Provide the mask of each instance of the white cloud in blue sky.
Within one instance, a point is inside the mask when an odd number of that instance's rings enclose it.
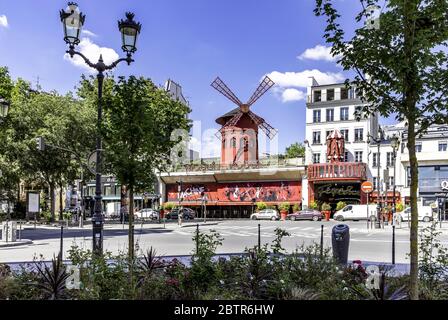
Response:
[[[88,37],[96,37],[98,36],[94,33],[86,29],[83,29],[82,32],[82,34]]]
[[[310,83],[310,77],[314,77],[319,84],[328,84],[340,82],[345,80],[345,76],[341,73],[327,72],[323,72],[317,69],[310,70],[306,70],[299,72],[283,72],[273,71],[267,75],[275,82],[274,94],[283,102],[288,102],[304,100],[307,94],[303,91],[298,89],[306,89]]]
[[[8,26],[8,20],[6,16],[7,15],[0,15],[0,27],[2,27],[7,28]]]
[[[338,60],[338,56],[333,56],[331,53],[332,47],[328,47],[323,45],[316,45],[315,47],[306,49],[304,52],[297,57],[300,60],[306,60],[325,61],[334,62]]]

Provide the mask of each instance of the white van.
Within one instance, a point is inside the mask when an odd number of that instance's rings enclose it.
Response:
[[[338,221],[351,220],[375,220],[377,215],[377,205],[347,205],[342,209],[338,211],[334,214],[333,219]]]
[[[433,210],[430,206],[418,206],[418,220],[420,221],[429,222],[433,220],[434,219]],[[397,212],[397,217],[401,217],[401,221],[410,221],[411,219],[411,208],[409,207],[402,212]]]

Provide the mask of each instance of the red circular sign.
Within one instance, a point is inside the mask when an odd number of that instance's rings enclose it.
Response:
[[[361,186],[361,190],[365,193],[371,193],[373,190],[373,183],[369,181],[364,181],[366,182],[363,182]]]

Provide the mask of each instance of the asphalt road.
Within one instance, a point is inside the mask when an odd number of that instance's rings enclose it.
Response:
[[[320,243],[321,224],[324,226],[324,246],[331,247],[331,229],[338,222],[286,221],[271,221],[229,220],[227,221],[210,221],[204,226],[200,220],[200,230],[206,232],[213,229],[220,233],[224,238],[222,246],[217,249],[218,253],[238,253],[257,244],[258,234],[258,224],[261,224],[261,242],[270,244],[275,236],[274,230],[279,227],[291,233],[290,237],[284,238],[283,245],[288,251],[292,251],[303,244],[308,245],[314,242]],[[190,254],[194,249],[193,237],[196,230],[196,222],[184,223],[181,228],[174,221],[165,225],[155,223],[135,226],[135,240],[139,247],[143,251],[153,246],[159,255],[181,255]],[[350,242],[349,259],[390,263],[392,256],[392,226],[387,226],[383,229],[366,229],[366,222],[343,222],[350,227]],[[31,261],[33,257],[42,255],[46,259],[50,259],[59,253],[60,241],[60,229],[55,227],[36,227],[28,226],[22,233],[22,239],[32,239],[33,244],[8,248],[0,248],[0,262],[14,262]],[[127,251],[128,237],[127,226],[117,225],[107,225],[104,232],[104,249],[115,253]],[[87,226],[83,229],[77,228],[65,229],[63,245],[64,249],[64,258],[68,257],[67,250],[74,244],[87,249],[91,249],[91,226]],[[396,228],[396,263],[408,263],[409,241],[409,230],[406,223],[400,228]],[[448,246],[448,225],[445,224],[441,238],[443,245]]]

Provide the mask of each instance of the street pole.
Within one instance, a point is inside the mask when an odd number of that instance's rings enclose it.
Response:
[[[394,164],[393,173],[393,198],[392,217],[392,224],[395,229],[395,224],[396,206],[396,150],[394,147],[393,154],[393,166]]]
[[[324,225],[321,225],[321,231],[320,246],[320,255],[322,258],[323,254],[323,239],[324,229]]]
[[[392,236],[392,264],[395,265],[395,225],[393,225],[392,228],[393,231]]]
[[[377,143],[377,218],[375,222],[375,228],[377,229],[381,228],[381,223],[380,219],[381,215],[380,193],[380,162],[381,158],[380,153],[380,141],[377,139],[373,140]]]
[[[101,174],[102,156],[101,158],[102,140],[100,134],[101,123],[102,119],[102,95],[104,75],[100,69],[97,76],[98,84],[98,106],[97,127],[96,150],[96,176],[95,195],[94,216],[92,217],[93,233],[93,250],[94,254],[98,255],[102,255],[103,251],[103,225],[104,223],[102,213],[102,201],[101,178]],[[99,63],[103,63],[102,57],[100,57]]]
[[[261,226],[262,225],[258,224],[258,250],[261,250]]]

